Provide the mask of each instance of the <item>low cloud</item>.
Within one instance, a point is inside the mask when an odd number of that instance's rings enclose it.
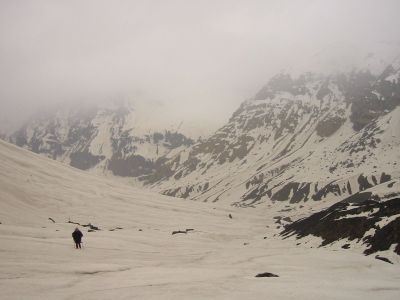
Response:
[[[241,101],[252,96],[271,76],[283,69],[306,65],[310,59],[325,51],[345,57],[349,48],[355,56],[360,49],[373,48],[378,44],[391,48],[400,46],[399,24],[400,1],[345,0],[333,1],[318,0],[284,1],[110,1],[103,0],[71,1],[33,1],[5,0],[0,3],[0,125],[4,128],[13,123],[18,123],[32,112],[57,102],[90,100],[95,101],[118,97],[160,101],[186,118],[200,121],[207,120],[213,110],[211,125],[218,126],[225,121]]]

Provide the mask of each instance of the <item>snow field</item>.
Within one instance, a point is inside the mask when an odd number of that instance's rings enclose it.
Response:
[[[202,203],[172,198],[133,188],[112,179],[97,177],[36,155],[0,141],[0,239],[0,299],[322,299],[364,299],[368,297],[384,299],[397,299],[400,294],[400,263],[391,265],[351,250],[340,250],[332,248],[316,248],[311,238],[309,246],[303,245],[297,246],[294,239],[282,240],[277,234],[279,230],[273,219],[284,204],[271,207],[240,209],[217,203]],[[76,225],[67,223],[68,219],[83,224],[90,223],[99,227],[101,231],[89,232],[83,226],[83,250],[74,250],[71,234]],[[271,272],[280,276],[276,278],[255,278],[256,273]],[[195,230],[173,235],[172,230]]]

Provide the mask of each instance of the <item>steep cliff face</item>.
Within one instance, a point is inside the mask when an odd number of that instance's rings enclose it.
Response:
[[[399,132],[400,100],[399,64],[393,63],[377,76],[365,70],[324,76],[308,73],[295,78],[287,74],[279,74],[258,92],[254,98],[244,102],[232,116],[228,123],[207,139],[198,143],[170,158],[164,164],[164,173],[145,176],[146,183],[168,195],[204,201],[228,201],[239,206],[253,206],[268,201],[289,201],[293,203],[312,200],[339,199],[389,181],[399,179],[398,164],[400,160],[398,150],[400,142]]]
[[[10,137],[11,141],[18,145],[57,160],[64,161],[74,167],[85,170],[94,169],[101,172],[110,171],[115,175],[122,176],[130,176],[134,177],[155,172],[158,164],[157,160],[174,150],[182,149],[191,145],[194,141],[175,131],[166,130],[162,131],[138,129],[134,107],[128,103],[120,103],[102,107],[93,105],[67,109],[63,108],[45,116],[33,119]]]

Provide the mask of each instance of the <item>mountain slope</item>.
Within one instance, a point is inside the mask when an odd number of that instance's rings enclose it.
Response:
[[[140,114],[130,102],[116,103],[109,105],[83,105],[71,108],[65,107],[58,109],[38,118],[34,118],[11,136],[9,140],[19,146],[54,159],[62,161],[82,170],[94,169],[101,173],[108,172],[120,176],[138,176],[153,172],[158,166],[157,160],[171,152],[187,147],[194,142],[190,139],[179,133],[175,129],[159,131],[144,126]]]
[[[339,200],[370,187],[386,182],[399,180],[398,164],[400,160],[398,149],[400,142],[399,129],[400,111],[400,83],[397,79],[400,73],[400,65],[396,61],[377,76],[365,70],[327,75],[304,74],[295,79],[285,73],[276,76],[250,100],[243,103],[226,125],[209,138],[181,152],[166,162],[167,170],[162,174],[149,175],[146,179],[146,183],[168,195],[213,202],[223,200],[242,206],[257,205],[263,202],[286,201],[294,202],[326,199]]]

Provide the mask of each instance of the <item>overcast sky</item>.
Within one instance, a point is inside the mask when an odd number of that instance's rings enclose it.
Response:
[[[255,1],[213,0],[151,1],[53,0],[0,0],[0,126],[6,127],[38,108],[54,102],[129,98],[160,101],[179,115],[215,126],[222,124],[243,100],[252,96],[276,72],[306,61],[316,53],[342,45],[363,47],[370,44],[379,43],[400,46],[400,0],[394,0],[316,0],[269,0]]]

